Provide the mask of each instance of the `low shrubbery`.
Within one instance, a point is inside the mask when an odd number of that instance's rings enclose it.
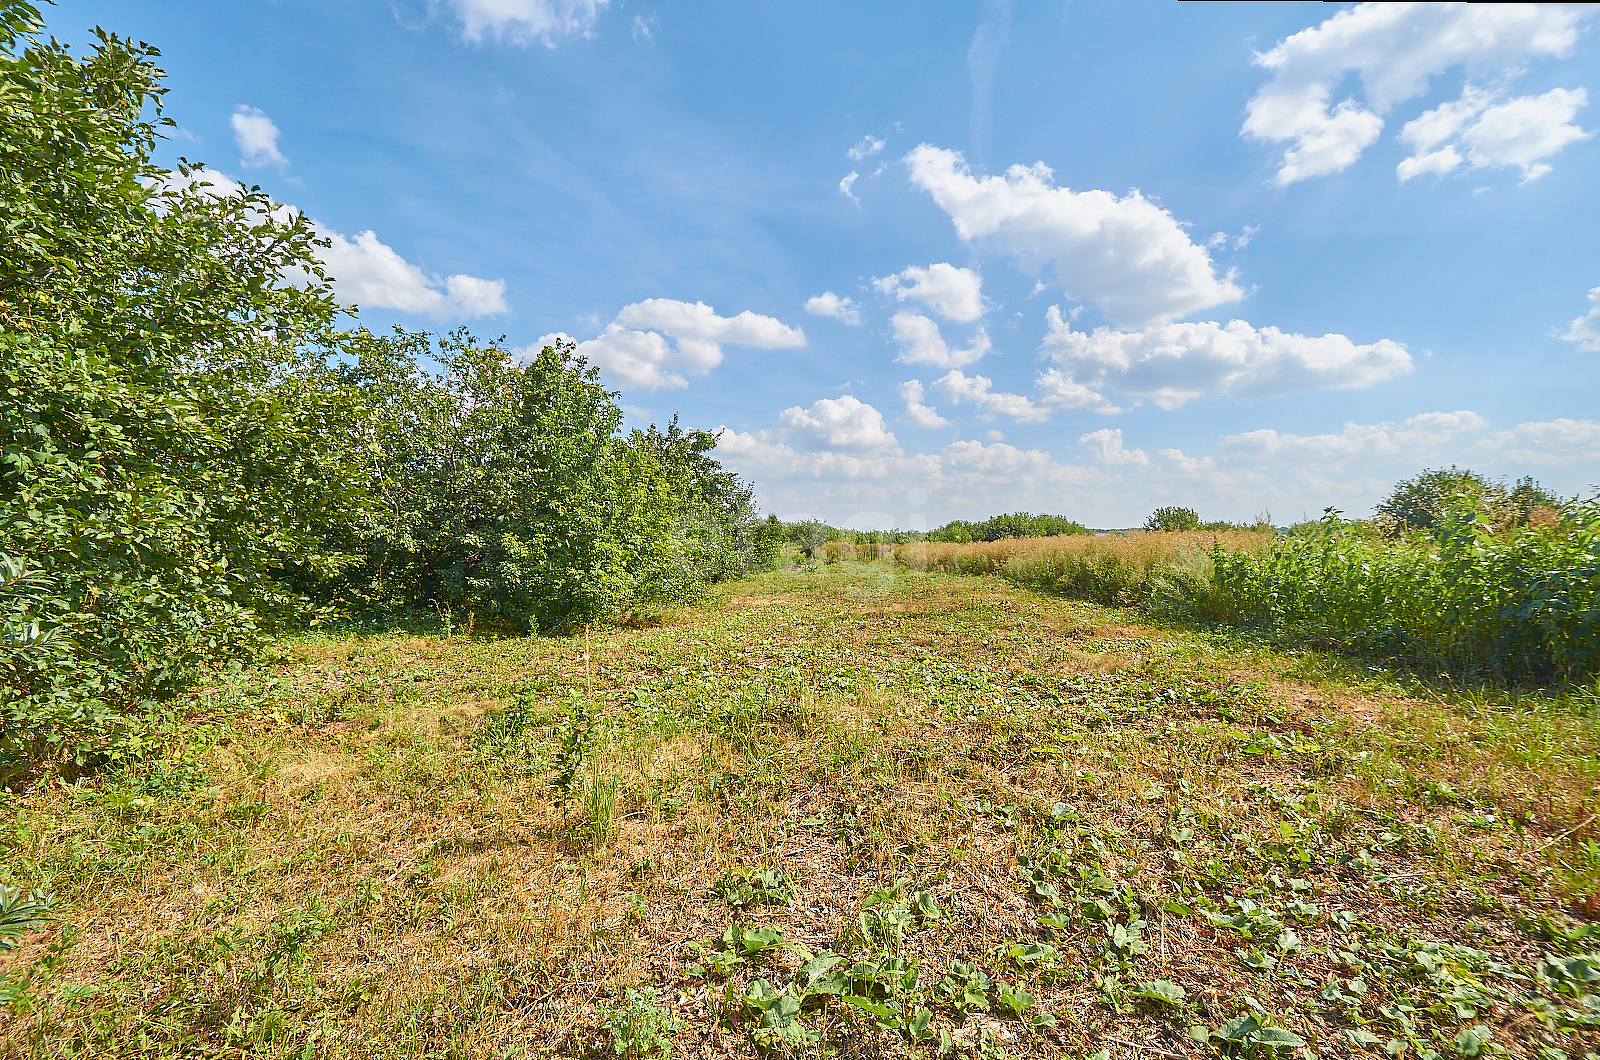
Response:
[[[1474,671],[1509,681],[1583,680],[1600,671],[1600,501],[1567,504],[1561,520],[1498,529],[1468,500],[1445,506],[1427,531],[1391,540],[1363,533],[1330,510],[1318,532],[1281,539],[1269,550],[1255,554],[1214,549],[1210,591],[1196,595],[1196,609],[1220,620],[1296,632],[1343,646],[1409,657],[1457,671]]]

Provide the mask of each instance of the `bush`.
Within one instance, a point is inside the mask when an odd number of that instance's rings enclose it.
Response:
[[[1326,640],[1343,646],[1404,656],[1457,671],[1477,671],[1499,680],[1585,680],[1600,671],[1600,500],[1568,504],[1560,523],[1495,529],[1465,492],[1436,512],[1430,533],[1395,543],[1365,536],[1329,508],[1318,532],[1281,539],[1271,551],[1259,554],[1213,551],[1218,612],[1228,621],[1263,626]]]
[[[0,553],[21,563],[0,588],[0,612],[31,630],[25,646],[8,641],[0,688],[0,782],[44,756],[81,762],[110,752],[119,714],[142,699],[169,694],[218,661],[249,652],[299,610],[282,574],[289,565],[329,572],[343,559],[319,547],[317,525],[364,502],[334,429],[347,410],[322,368],[337,307],[315,263],[315,233],[305,218],[284,215],[258,190],[220,194],[190,168],[173,175],[151,165],[162,91],[152,49],[105,34],[84,58],[36,37],[40,22],[27,5],[7,4],[0,22],[0,79],[9,95],[0,113],[0,215]]]
[[[1142,526],[1145,531],[1175,532],[1186,532],[1200,529],[1201,521],[1197,512],[1193,509],[1169,506],[1156,509]]]

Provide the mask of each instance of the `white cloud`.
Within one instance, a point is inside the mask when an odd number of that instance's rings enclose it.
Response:
[[[853,171],[845,177],[841,179],[838,186],[841,193],[848,198],[858,206],[860,205],[859,199],[853,194],[853,185],[858,180],[860,175],[858,172]]]
[[[249,168],[271,165],[288,166],[288,160],[280,151],[277,143],[280,133],[279,129],[263,111],[253,107],[240,105],[230,118],[236,143],[240,152],[240,164]]]
[[[1573,320],[1566,331],[1558,336],[1565,341],[1577,343],[1580,350],[1600,352],[1600,286],[1589,290],[1588,297],[1592,307],[1588,313]]]
[[[1576,7],[1536,5],[1367,3],[1341,11],[1319,25],[1290,36],[1254,61],[1272,73],[1272,78],[1249,102],[1242,132],[1260,141],[1291,142],[1276,177],[1279,186],[1345,169],[1379,136],[1389,109],[1426,91],[1430,77],[1457,66],[1505,76],[1529,58],[1567,55],[1578,38],[1578,25],[1589,13]],[[1331,97],[1351,71],[1360,76],[1366,105],[1350,97],[1330,106]],[[1435,171],[1448,160],[1435,159],[1417,172]]]
[[[852,160],[859,161],[877,154],[885,145],[886,140],[875,138],[869,135],[846,152]]]
[[[1051,408],[1088,411],[1104,414],[1115,414],[1126,411],[1117,406],[1098,391],[1072,380],[1058,369],[1048,369],[1037,376],[1035,385],[1040,395],[1040,403]]]
[[[895,296],[899,301],[913,300],[921,302],[946,319],[961,322],[971,322],[982,316],[985,310],[981,293],[981,278],[977,271],[937,262],[925,268],[912,265],[901,272],[873,281],[875,287],[886,296]]]
[[[720,317],[708,304],[656,298],[625,306],[598,337],[579,344],[578,352],[603,369],[622,386],[643,389],[680,388],[688,385],[684,373],[703,375],[722,362],[722,343],[765,349],[803,347],[806,342],[802,329],[789,327],[774,318],[745,311],[733,317]]]
[[[848,297],[842,297],[826,290],[823,294],[809,298],[804,307],[807,312],[813,315],[832,317],[848,325],[854,326],[862,323],[858,304]]]
[[[896,313],[892,320],[896,340],[903,346],[897,361],[904,363],[924,363],[943,368],[959,367],[976,362],[988,353],[991,347],[989,338],[983,328],[978,328],[966,348],[951,349],[945,342],[936,323],[927,317],[907,311]]]
[[[1103,466],[1116,467],[1147,467],[1150,458],[1140,449],[1128,450],[1124,448],[1121,429],[1102,429],[1079,436],[1078,443],[1089,449],[1095,462]]]
[[[1026,396],[992,391],[992,379],[979,375],[968,377],[958,369],[952,369],[947,374],[934,382],[933,386],[953,404],[971,403],[980,408],[986,416],[1001,414],[1009,416],[1022,423],[1042,422],[1050,417],[1050,410],[1039,406]]]
[[[1092,390],[1106,388],[1171,409],[1208,394],[1229,394],[1259,400],[1302,390],[1364,388],[1408,372],[1413,364],[1403,345],[1387,340],[1358,345],[1343,335],[1329,334],[1319,338],[1284,333],[1271,326],[1258,330],[1242,321],[1167,324],[1129,332],[1102,327],[1089,334],[1074,331],[1056,306],[1048,310],[1049,332],[1040,351],[1067,367],[1067,378]]]
[[[1466,161],[1472,169],[1490,166],[1516,166],[1522,169],[1524,183],[1550,172],[1551,166],[1542,161],[1567,145],[1594,135],[1570,122],[1587,102],[1586,90],[1555,89],[1538,96],[1519,97],[1500,104],[1492,104],[1498,93],[1483,91],[1468,85],[1459,99],[1430,110],[1404,126],[1400,137],[1416,152],[1396,166],[1401,181],[1423,174],[1443,175]]]
[[[442,278],[429,274],[408,261],[369,230],[348,237],[313,219],[310,223],[315,234],[331,245],[316,250],[339,300],[365,308],[383,308],[430,317],[444,322],[507,313],[504,280],[489,280],[460,273]],[[245,186],[219,171],[202,168],[191,171],[187,176],[172,174],[161,183],[158,190],[173,195],[191,194],[219,198],[244,195]],[[281,223],[288,223],[301,214],[297,207],[278,203],[270,215]],[[288,281],[296,284],[310,277],[290,275]]]
[[[923,385],[920,380],[913,379],[901,384],[898,391],[906,403],[906,410],[901,419],[915,427],[923,429],[932,429],[948,426],[950,422],[939,415],[936,409],[924,403],[925,394]]]
[[[899,453],[896,437],[888,431],[881,413],[874,407],[848,394],[836,399],[819,399],[806,409],[797,406],[785,410],[778,416],[782,440],[788,444],[797,441],[811,449],[859,454]]]
[[[1522,423],[1508,431],[1493,433],[1473,448],[1476,452],[1496,453],[1520,465],[1549,466],[1594,465],[1600,462],[1600,422],[1562,418],[1551,421]]]
[[[952,219],[960,237],[1015,256],[1031,275],[1051,265],[1056,281],[1070,298],[1093,302],[1119,327],[1168,321],[1195,311],[1242,298],[1245,293],[1228,277],[1218,277],[1206,247],[1194,243],[1176,218],[1135,191],[1122,198],[1101,190],[1078,192],[1052,184],[1052,170],[1043,163],[1012,166],[1003,177],[974,178],[962,154],[922,144],[905,157],[914,184],[929,192]]]
[[[1372,424],[1347,423],[1342,433],[1304,436],[1264,429],[1227,436],[1220,445],[1224,453],[1233,463],[1256,464],[1310,464],[1338,467],[1352,461],[1357,463],[1406,456],[1423,459],[1438,452],[1441,445],[1464,433],[1476,432],[1487,426],[1487,421],[1470,411],[1424,413],[1397,424],[1387,422]]]
[[[785,325],[776,319],[746,310],[731,318],[719,317],[712,307],[700,302],[692,303],[669,299],[655,298],[626,306],[617,314],[616,321],[625,326],[658,331],[675,338],[732,344],[767,349],[802,347],[807,343],[803,331]]]
[[[562,38],[591,36],[600,10],[608,5],[609,0],[448,0],[460,19],[462,34],[469,41],[477,42],[489,37],[525,46],[536,41],[554,49]]]
[[[340,298],[364,308],[384,308],[446,320],[461,320],[507,312],[504,280],[485,280],[461,273],[441,279],[430,276],[378,239],[371,229],[348,238],[322,224],[312,222],[317,234],[331,242],[318,252]]]

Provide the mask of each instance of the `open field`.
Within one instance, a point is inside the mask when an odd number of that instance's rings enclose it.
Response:
[[[716,599],[657,627],[555,639],[383,635],[292,642],[270,663],[185,699],[151,758],[115,775],[35,791],[0,804],[0,839],[11,884],[53,886],[69,928],[36,932],[0,965],[34,979],[0,1030],[5,1057],[218,1056],[529,1057],[652,1053],[665,1040],[681,1058],[762,1054],[1163,1057],[1321,1055],[1580,1057],[1600,1049],[1600,858],[1600,707],[1582,696],[1437,694],[1321,655],[1277,653],[1243,638],[1141,626],[1129,613],[1036,594],[995,579],[920,572],[883,560],[767,575],[719,587]]]

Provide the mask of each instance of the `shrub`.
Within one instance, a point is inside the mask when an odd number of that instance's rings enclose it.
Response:
[[[1149,531],[1182,532],[1200,529],[1201,521],[1197,512],[1189,508],[1168,506],[1156,509],[1146,521],[1142,529]]]

